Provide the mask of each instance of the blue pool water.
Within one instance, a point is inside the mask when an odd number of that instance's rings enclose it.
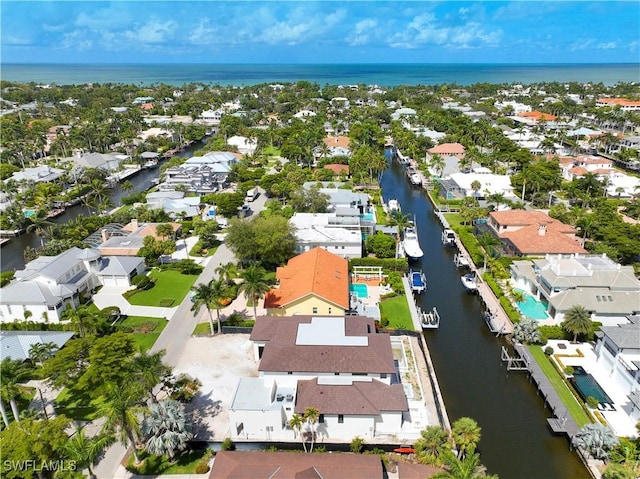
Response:
[[[547,306],[542,302],[533,296],[521,290],[515,290],[523,293],[525,298],[523,302],[516,303],[524,315],[531,319],[538,320],[543,320],[548,319],[547,311]]]
[[[574,370],[574,374],[570,381],[576,389],[584,401],[586,401],[588,397],[594,397],[600,403],[613,404],[613,402],[592,375],[587,373],[584,369],[578,366]]]
[[[355,293],[358,297],[359,298],[367,298],[368,296],[368,289],[366,284],[352,284],[349,286],[350,292]]]
[[[368,213],[361,215],[361,218],[367,220],[373,221],[374,220],[374,216],[373,213]]]
[[[36,214],[37,210],[24,210],[23,213],[24,217],[27,218]]]

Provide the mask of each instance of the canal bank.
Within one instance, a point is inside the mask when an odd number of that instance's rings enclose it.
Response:
[[[547,421],[549,413],[525,375],[508,373],[500,361],[501,346],[507,343],[489,331],[483,319],[483,306],[478,296],[468,294],[461,284],[459,272],[454,263],[454,248],[444,248],[441,241],[442,228],[423,189],[412,187],[405,176],[404,168],[396,162],[392,162],[380,181],[384,200],[397,199],[402,206],[403,214],[415,215],[420,244],[425,253],[423,258],[412,266],[425,272],[427,279],[427,291],[418,298],[418,304],[424,312],[436,307],[441,315],[440,329],[424,332],[425,338],[451,422],[463,416],[473,417],[482,429],[482,439],[478,447],[482,461],[489,471],[503,478],[535,478],[573,479],[590,477],[577,455],[571,451],[565,437],[551,434]]]

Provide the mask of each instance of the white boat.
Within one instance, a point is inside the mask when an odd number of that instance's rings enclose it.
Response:
[[[414,271],[410,269],[409,274],[410,287],[412,291],[419,294],[426,291],[426,278],[424,274],[421,270]]]
[[[476,282],[476,276],[474,272],[461,276],[461,281],[463,285],[467,291],[472,293],[477,292],[478,288],[478,286]]]
[[[144,164],[143,168],[147,169],[152,168],[156,168],[158,165],[158,160],[156,159],[148,159]]]
[[[423,185],[422,184],[422,177],[417,173],[415,173],[411,175],[410,180],[411,184],[415,186]]]
[[[459,252],[454,256],[454,260],[455,264],[458,268],[463,267],[468,267],[470,263],[469,260],[463,253]]]
[[[425,312],[419,311],[421,321],[421,325],[423,329],[434,329],[439,327],[440,316],[435,306],[431,312]]]
[[[455,246],[456,238],[455,232],[453,230],[449,229],[445,229],[442,234],[441,238],[443,245],[450,246]]]
[[[390,199],[388,203],[388,209],[391,214],[398,212],[398,213],[401,212],[401,208],[399,203],[397,199]]]
[[[417,233],[415,226],[412,226],[405,228],[404,232],[402,245],[406,256],[410,259],[419,259],[423,257],[423,252],[419,244]]]

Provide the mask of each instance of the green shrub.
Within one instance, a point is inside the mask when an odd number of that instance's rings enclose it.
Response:
[[[506,296],[502,296],[499,300],[500,304],[512,323],[516,323],[521,320],[521,316],[519,312],[515,309],[510,301]]]
[[[404,286],[402,281],[402,277],[399,273],[395,272],[390,272],[387,278],[387,284],[391,286],[392,289],[396,292],[403,292],[404,290]]]
[[[574,367],[570,366],[566,366],[564,369],[564,373],[568,376],[572,376],[573,375],[575,371]]]
[[[174,299],[172,298],[164,298],[159,301],[159,306],[162,307],[170,307],[173,305],[174,301]]]
[[[352,440],[350,444],[350,451],[357,454],[361,453],[364,445],[364,439],[358,436],[357,436],[352,439]]]
[[[196,465],[194,472],[197,474],[204,474],[208,472],[209,470],[209,466],[207,461],[199,460]]]
[[[551,326],[539,326],[538,329],[542,336],[548,340],[559,340],[568,339],[568,336],[561,326],[557,325]]]
[[[550,356],[553,354],[554,350],[552,347],[548,346],[546,348],[545,346],[544,353],[545,355]]]
[[[386,315],[382,315],[380,320],[379,322],[381,327],[386,328],[389,324],[389,319]]]
[[[149,277],[144,274],[137,274],[132,278],[131,283],[139,290],[144,290],[150,285],[151,281]]]
[[[595,397],[591,396],[589,396],[588,398],[587,396],[586,402],[587,404],[590,408],[595,409],[598,407],[599,403],[599,402]]]
[[[223,451],[233,451],[237,448],[231,439],[227,437],[228,438],[225,438],[221,446],[221,447]]]
[[[485,272],[482,276],[483,279],[487,284],[496,296],[497,298],[501,298],[504,294],[504,293],[500,287],[491,274]]]
[[[365,258],[351,258],[349,261],[349,266],[351,270],[353,266],[379,266],[388,271],[396,271],[402,273],[406,272],[408,269],[408,262],[406,258],[397,258],[399,259],[391,258],[372,258],[369,257]]]
[[[0,287],[3,287],[10,283],[10,282],[13,278],[16,272],[12,271],[5,271],[0,274]]]

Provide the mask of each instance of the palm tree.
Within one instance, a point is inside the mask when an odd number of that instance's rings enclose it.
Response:
[[[135,188],[132,182],[128,180],[127,180],[123,182],[120,187],[123,192],[127,193]]]
[[[146,450],[151,454],[159,456],[164,456],[172,461],[178,451],[182,451],[186,448],[188,443],[193,437],[191,430],[192,426],[190,419],[185,412],[184,406],[177,401],[171,399],[167,399],[151,405],[149,415],[144,418],[142,425],[142,431],[145,438],[146,436]]]
[[[527,317],[523,317],[519,322],[514,325],[513,332],[513,339],[519,343],[528,344],[533,344],[541,342],[541,334],[538,328],[537,321]]]
[[[54,223],[48,220],[48,219],[44,213],[39,211],[35,214],[29,217],[31,223],[27,226],[26,231],[28,233],[34,232],[40,239],[41,246],[45,245],[44,244],[44,232],[46,227],[53,226]]]
[[[442,453],[446,450],[448,450],[448,443],[449,437],[447,432],[439,426],[428,426],[426,429],[421,431],[421,437],[414,445],[417,458],[420,463],[439,466],[443,464]]]
[[[151,401],[157,403],[156,395],[153,392],[154,387],[161,382],[164,377],[168,376],[171,372],[171,368],[162,362],[163,357],[165,354],[165,350],[162,350],[150,353],[141,349],[139,353],[133,357],[131,361],[132,371],[135,379],[148,394]]]
[[[234,284],[233,280],[237,275],[237,269],[235,263],[231,262],[227,262],[229,263],[222,264],[215,269],[215,272],[224,283],[230,286]]]
[[[289,426],[294,430],[294,437],[296,434],[300,434],[301,439],[303,447],[305,452],[307,452],[305,439],[302,433],[302,427],[305,422],[304,417],[296,413],[295,412],[289,421]]]
[[[431,159],[430,161],[430,165],[435,171],[438,175],[440,178],[442,175],[442,173],[446,165],[444,159],[438,154],[434,154]]]
[[[484,257],[483,270],[486,270],[487,262],[487,257],[496,255],[497,250],[497,246],[501,244],[501,241],[489,232],[485,232],[477,238],[484,251]]]
[[[103,395],[104,402],[98,410],[98,417],[105,417],[105,420],[102,431],[106,433],[117,433],[117,439],[125,446],[131,445],[136,463],[140,462],[136,444],[136,439],[140,432],[140,423],[138,415],[145,412],[145,408],[140,405],[140,389],[136,383],[119,386],[112,384],[107,384],[106,390]]]
[[[572,438],[572,444],[597,459],[606,459],[608,456],[608,451],[618,444],[619,440],[610,428],[600,423],[591,423],[582,427],[578,433]]]
[[[92,467],[96,459],[100,456],[104,449],[112,444],[113,440],[113,436],[108,434],[101,433],[96,436],[90,438],[85,435],[83,427],[78,427],[76,431],[64,445],[65,452],[68,454],[70,460],[74,461],[79,467],[87,467],[90,478],[95,478]]]
[[[316,427],[319,417],[319,409],[312,407],[307,407],[305,410],[304,418],[307,425],[308,433],[310,437],[310,447],[309,452],[313,452],[314,441],[316,434]]]
[[[254,263],[242,271],[240,275],[243,281],[239,287],[240,291],[243,291],[248,300],[252,302],[253,306],[253,317],[255,322],[257,315],[257,302],[263,297],[266,292],[270,290],[270,287],[266,280],[265,270]]]
[[[574,334],[573,342],[577,342],[577,336],[581,334],[586,334],[591,330],[592,326],[591,315],[582,305],[573,305],[564,315],[564,320],[561,325],[568,332]]]
[[[458,457],[464,457],[469,452],[473,452],[480,440],[481,434],[481,429],[473,418],[463,417],[454,422],[452,429],[452,436],[455,444],[458,450]]]
[[[53,355],[57,351],[58,347],[55,343],[51,342],[45,343],[35,343],[30,347],[29,352],[29,357],[34,361],[42,365],[44,361]]]
[[[389,223],[392,226],[396,226],[397,230],[397,241],[401,241],[400,240],[401,235],[405,228],[406,228],[412,224],[411,217],[409,214],[403,214],[397,211],[392,214]]]
[[[480,181],[476,180],[473,180],[470,186],[474,193],[473,195],[476,199],[478,195],[478,191],[481,189],[481,185]]]
[[[211,309],[216,309],[218,328],[218,332],[220,332],[220,315],[219,310],[225,305],[221,302],[229,297],[229,287],[220,279],[213,279],[207,284],[199,284],[192,287],[194,293],[192,297],[193,303],[191,310],[197,313],[202,305],[206,305],[209,312],[209,317],[211,330],[211,334],[215,334],[213,319]]]
[[[447,471],[437,473],[431,477],[434,479],[475,479],[488,478],[497,479],[497,476],[488,476],[486,473],[486,468],[480,463],[479,454],[471,452],[462,459],[457,457],[450,451],[444,451],[444,455],[447,466]]]
[[[20,394],[19,384],[28,378],[31,373],[21,361],[11,359],[7,357],[0,364],[0,393],[1,399],[9,401],[15,421],[20,421],[20,415],[16,399]],[[5,419],[3,415],[3,420]]]

